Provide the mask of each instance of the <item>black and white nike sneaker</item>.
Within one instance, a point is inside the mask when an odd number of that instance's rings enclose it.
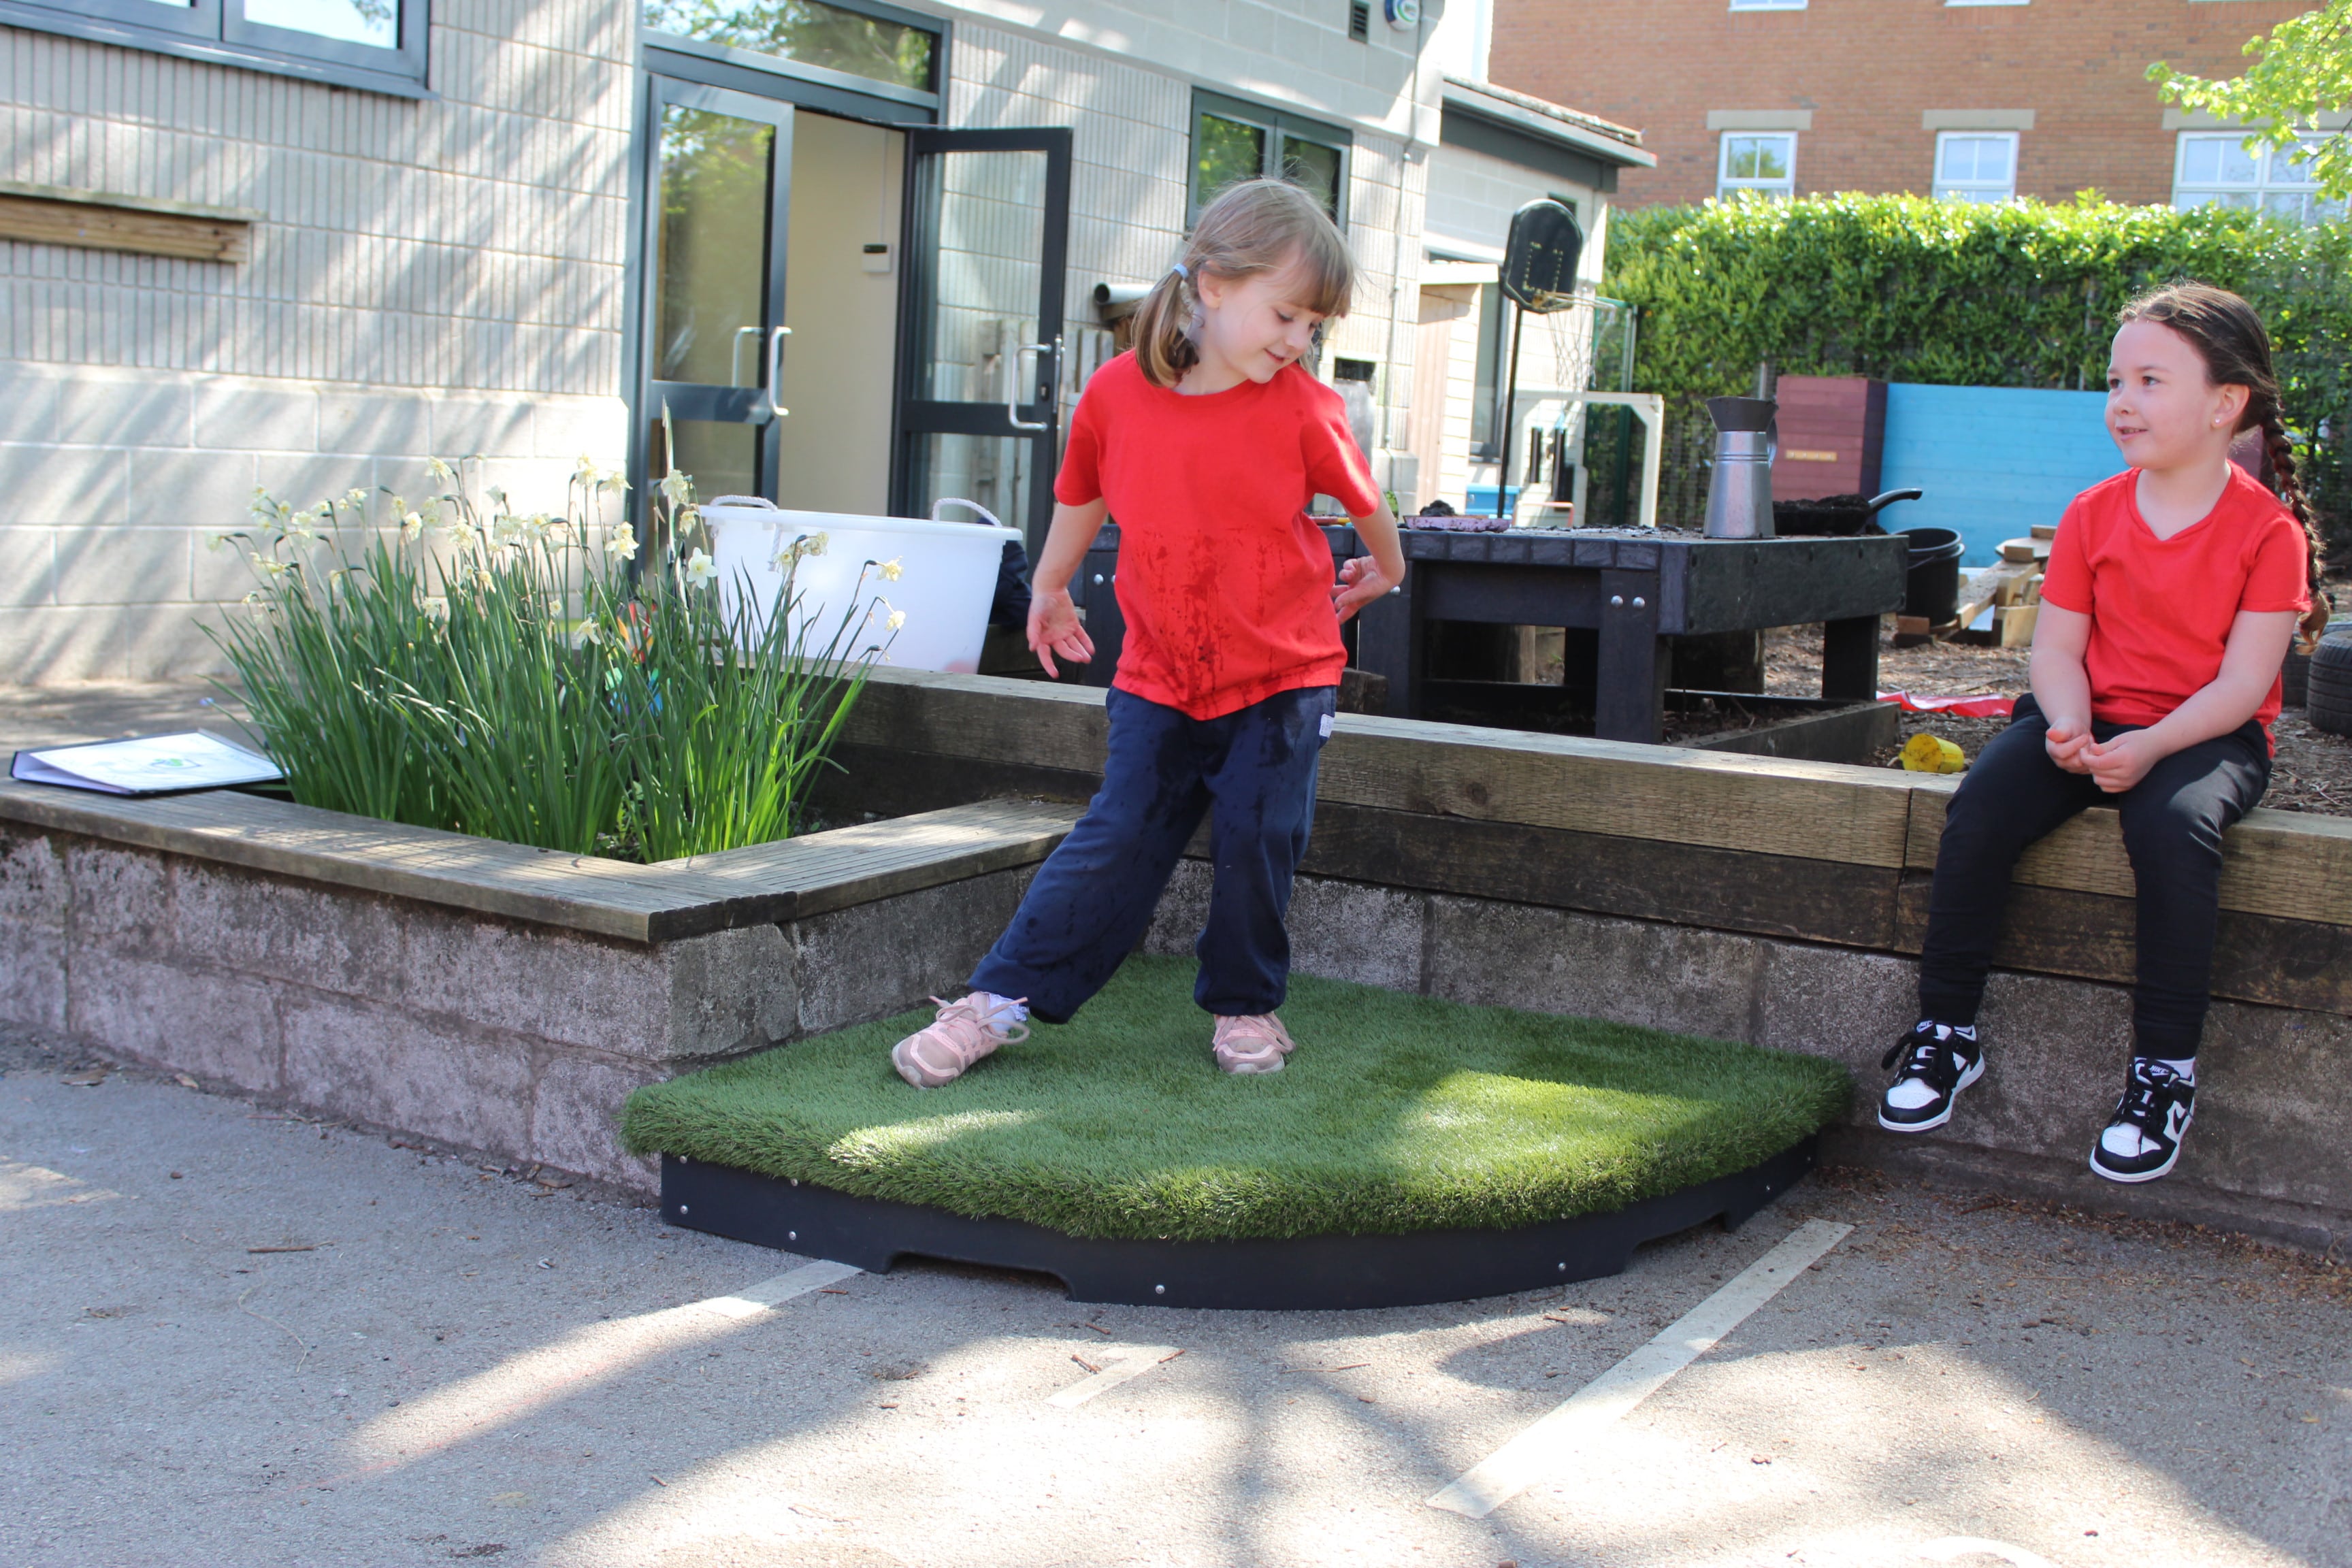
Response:
[[[1895,1132],[1921,1132],[1945,1125],[1950,1119],[1958,1093],[1982,1077],[1985,1065],[1974,1026],[1950,1026],[1924,1018],[1888,1049],[1882,1060],[1882,1068],[1895,1068],[1895,1078],[1883,1095],[1877,1117],[1881,1127]]]
[[[2132,1063],[2128,1081],[2114,1117],[2091,1152],[2089,1163],[2092,1172],[2118,1183],[2142,1183],[2162,1177],[2172,1170],[2179,1155],[2182,1138],[2193,1117],[2194,1083],[2161,1062],[2137,1057]]]

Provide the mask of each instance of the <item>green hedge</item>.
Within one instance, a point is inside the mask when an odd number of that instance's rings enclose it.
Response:
[[[2134,294],[2158,283],[2191,277],[2240,291],[2262,311],[2274,340],[2286,408],[2321,506],[2340,522],[2352,509],[2336,445],[2352,411],[2352,379],[2344,353],[2352,338],[2352,222],[2301,228],[2242,212],[2131,206],[2090,197],[2070,205],[1971,205],[1899,195],[1836,195],[1781,202],[1754,200],[1612,212],[1604,291],[1641,309],[1636,386],[1665,395],[1685,426],[1702,397],[1749,390],[1759,361],[1769,359],[1782,374],[1872,376],[1916,384],[2101,389],[2116,310]]]

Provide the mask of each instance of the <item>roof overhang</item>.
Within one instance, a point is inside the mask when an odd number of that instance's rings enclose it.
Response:
[[[1443,89],[1440,142],[1499,158],[1600,191],[1614,191],[1620,168],[1655,168],[1656,155],[1617,137],[1563,118],[1557,118],[1449,77]]]

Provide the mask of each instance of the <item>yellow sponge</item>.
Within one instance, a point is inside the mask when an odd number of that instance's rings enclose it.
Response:
[[[1914,736],[1902,749],[1901,764],[1906,771],[1953,774],[1966,770],[1967,764],[1963,752],[1958,745],[1931,734],[1923,732]]]

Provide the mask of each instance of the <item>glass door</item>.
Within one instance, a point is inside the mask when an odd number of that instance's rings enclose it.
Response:
[[[1013,130],[910,130],[892,505],[899,515],[928,516],[933,501],[950,496],[976,501],[1027,534],[1033,552],[1040,545],[1052,511],[1051,485],[1057,459],[1072,134],[1066,127]]]
[[[670,469],[661,423],[667,410],[676,468],[694,477],[698,500],[738,494],[774,497],[778,447],[776,421],[786,414],[772,399],[788,348],[784,312],[793,116],[790,103],[655,77],[645,300],[645,395],[637,404],[646,425],[646,479],[656,481]]]

